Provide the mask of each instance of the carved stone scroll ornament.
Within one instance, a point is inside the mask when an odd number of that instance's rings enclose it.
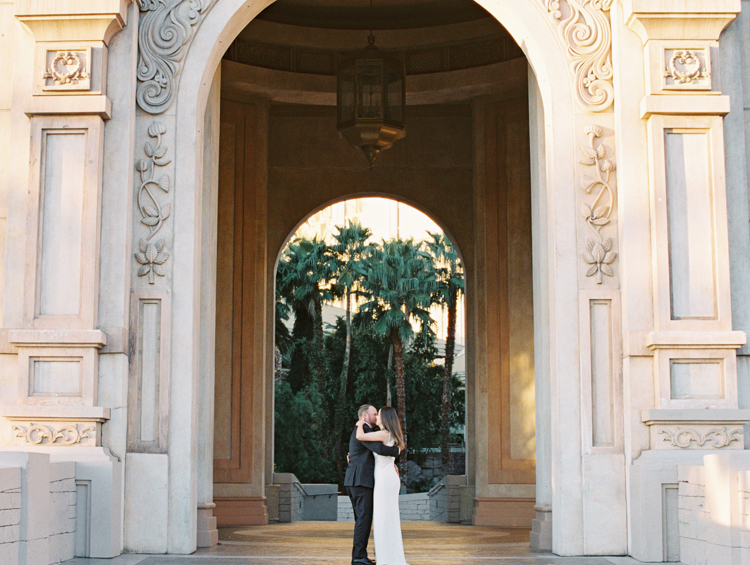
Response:
[[[138,209],[141,215],[141,223],[149,228],[149,233],[146,238],[139,241],[139,251],[134,254],[136,260],[141,266],[138,272],[138,276],[149,276],[149,284],[155,284],[155,275],[163,277],[167,274],[162,266],[170,256],[164,251],[166,244],[163,238],[151,244],[150,241],[161,228],[165,220],[169,217],[171,208],[169,203],[161,203],[157,196],[161,192],[168,193],[170,189],[170,178],[167,173],[156,177],[157,167],[163,167],[169,164],[172,160],[166,157],[167,147],[162,145],[162,137],[166,132],[166,126],[161,122],[155,121],[148,127],[148,135],[156,140],[156,147],[150,142],[144,143],[144,152],[148,158],[136,161],[135,167],[139,174],[140,180],[137,196]]]
[[[95,440],[96,429],[94,425],[90,425],[71,423],[58,427],[47,424],[36,424],[32,422],[28,426],[15,424],[11,427],[15,433],[15,437],[21,439],[22,443],[34,445],[61,445],[61,446],[85,443],[89,440]]]
[[[194,31],[212,4],[213,0],[137,0],[141,14],[139,22],[139,56],[137,68],[137,77],[139,82],[136,92],[137,103],[143,110],[151,114],[163,113],[171,104],[174,94],[175,81],[180,69],[181,62]]]
[[[694,441],[698,446],[702,446],[709,441],[713,448],[719,449],[727,446],[734,441],[741,441],[742,437],[742,428],[713,427],[702,433],[698,431],[688,428],[678,428],[674,431],[667,429],[662,429],[658,432],[666,436],[664,439],[673,445],[680,448],[689,448]]]
[[[565,48],[575,80],[577,100],[582,107],[590,111],[601,112],[610,107],[614,100],[613,71],[611,52],[612,33],[609,12],[614,0],[543,0],[546,9],[553,21],[557,26],[558,35]]]
[[[582,165],[593,168],[594,175],[583,174],[581,178],[581,185],[586,194],[596,195],[594,199],[588,203],[584,202],[581,209],[581,213],[595,238],[586,238],[586,250],[582,254],[582,258],[589,266],[586,272],[587,277],[597,275],[597,284],[602,284],[602,274],[614,278],[614,272],[611,265],[616,258],[617,254],[611,251],[613,246],[612,238],[604,238],[601,232],[603,228],[609,224],[615,202],[612,184],[613,180],[612,175],[615,169],[614,161],[605,158],[606,154],[605,146],[601,142],[597,145],[594,140],[601,137],[603,132],[599,126],[589,125],[584,130],[588,137],[588,146],[580,147],[585,157],[578,162]]]

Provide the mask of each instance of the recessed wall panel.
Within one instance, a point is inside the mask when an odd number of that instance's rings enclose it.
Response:
[[[160,326],[160,305],[158,301],[149,302],[141,301],[142,338],[140,390],[141,414],[140,437],[141,441],[151,442],[156,440],[159,414],[158,407],[159,348]]]
[[[594,447],[610,446],[614,445],[614,416],[613,409],[614,393],[613,389],[614,381],[612,356],[611,305],[611,300],[590,300],[591,378],[592,404],[592,443]]]
[[[69,396],[81,396],[81,363],[79,359],[65,360],[49,360],[31,359],[31,374],[32,374],[30,395]]]
[[[723,364],[721,360],[699,360],[695,359],[685,360],[674,359],[670,361],[671,399],[719,399],[724,398],[724,384]]]
[[[671,302],[671,319],[713,319],[717,317],[716,307],[714,241],[712,220],[713,214],[709,137],[707,132],[699,130],[687,132],[676,130],[665,130],[666,186],[668,225]]]
[[[40,295],[39,306],[41,315],[79,315],[81,303],[81,291],[83,215],[85,188],[86,135],[82,132],[74,133],[50,132],[45,135],[43,153],[44,163],[41,205],[41,256],[39,290]]]

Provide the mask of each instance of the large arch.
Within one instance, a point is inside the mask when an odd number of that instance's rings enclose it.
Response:
[[[505,26],[524,51],[535,76],[541,103],[536,105],[532,127],[534,179],[535,248],[539,251],[535,271],[538,311],[537,350],[549,360],[538,363],[537,392],[538,451],[537,504],[551,507],[554,515],[553,551],[562,555],[583,554],[581,508],[580,419],[563,417],[580,411],[577,331],[570,331],[578,316],[577,266],[574,183],[576,113],[585,113],[575,105],[566,57],[541,6],[531,2],[479,2]],[[197,30],[183,63],[174,105],[176,177],[175,209],[182,212],[175,216],[174,271],[173,309],[192,310],[200,304],[202,193],[204,138],[203,118],[213,79],[220,57],[237,34],[270,3],[223,0],[212,7]],[[201,328],[193,322],[173,326],[173,343],[192,343],[193,356],[172,354],[173,374],[191,375],[193,390],[207,390],[208,375],[199,373],[198,356]],[[205,451],[210,428],[191,416],[189,407],[172,402],[170,416],[173,430],[178,422],[193,421],[192,445]],[[179,533],[189,523],[170,519],[170,551],[190,551],[194,544]],[[480,406],[470,426],[488,426],[489,415]],[[209,473],[193,469],[190,482],[208,481]],[[173,510],[184,516],[202,500],[185,500],[186,508]],[[482,445],[470,460],[486,460],[488,446]],[[477,482],[487,484],[486,469],[477,464]],[[181,489],[184,478],[171,475],[170,489]],[[491,497],[495,492],[477,489],[477,497]],[[187,449],[184,456],[186,466],[190,463]],[[551,489],[553,483],[567,488]],[[208,487],[198,488],[209,496]]]

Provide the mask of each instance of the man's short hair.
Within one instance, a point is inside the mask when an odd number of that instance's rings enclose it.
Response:
[[[368,404],[364,404],[359,407],[358,412],[358,419],[362,417],[362,415],[368,412],[370,407],[372,407],[372,405]]]

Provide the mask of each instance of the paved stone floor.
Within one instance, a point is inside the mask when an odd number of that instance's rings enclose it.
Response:
[[[64,565],[308,565],[349,565],[353,522],[299,522],[255,527],[224,528],[220,530],[220,543],[213,548],[201,550],[186,556],[142,555],[128,554],[112,559],[72,559]],[[406,522],[402,524],[406,557],[410,565],[635,565],[641,562],[625,557],[607,557],[565,558],[546,553],[532,552],[529,548],[529,529],[503,529],[453,525],[430,522]],[[372,540],[369,546],[372,558]]]

